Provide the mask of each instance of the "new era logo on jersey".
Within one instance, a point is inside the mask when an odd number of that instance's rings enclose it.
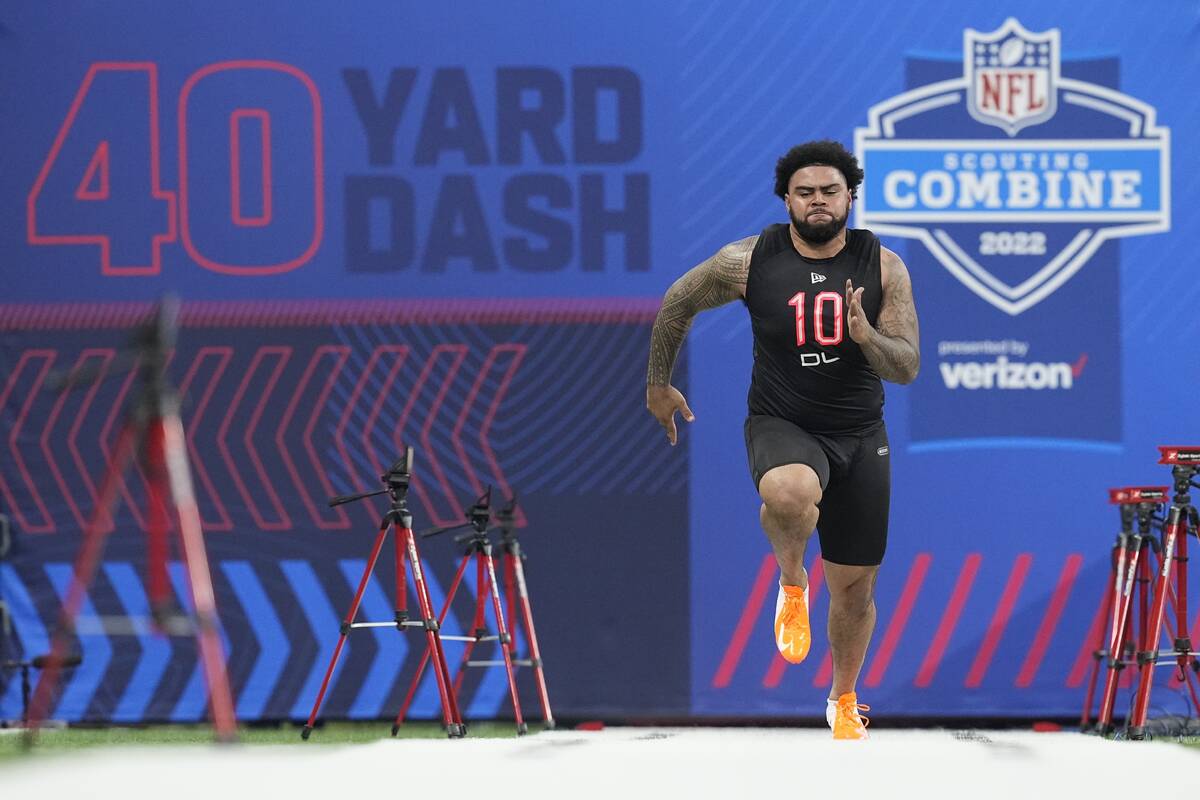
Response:
[[[822,274],[814,272],[810,273],[811,282],[815,284],[822,282],[826,280],[826,276]]]

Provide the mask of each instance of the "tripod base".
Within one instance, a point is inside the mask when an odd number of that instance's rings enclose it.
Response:
[[[465,723],[453,723],[445,727],[448,738],[462,738],[466,736],[467,731],[467,727]],[[401,727],[401,724],[393,724],[391,731],[391,736],[396,737]]]
[[[347,639],[354,629],[362,627],[394,626],[401,634],[411,627],[424,629],[426,648],[421,661],[421,668],[432,658],[441,702],[443,724],[450,738],[462,737],[465,732],[445,661],[438,621],[433,614],[433,610],[411,527],[411,516],[407,509],[405,498],[408,474],[398,472],[392,487],[392,506],[381,522],[375,542],[348,612],[339,626],[339,637],[309,717],[301,735],[303,740],[308,739],[315,724],[327,689]],[[354,621],[384,542],[390,532],[394,532],[396,553],[397,606],[403,606],[405,602],[404,577],[407,563],[411,567],[421,616],[421,622],[409,621],[406,607],[397,608],[393,622],[381,623]]]
[[[222,647],[210,568],[189,468],[184,429],[178,415],[178,399],[163,386],[152,382],[122,429],[99,488],[95,507],[83,533],[71,580],[64,595],[58,621],[41,674],[28,705],[25,744],[32,747],[39,726],[51,712],[62,669],[72,665],[67,649],[78,617],[102,559],[106,541],[114,530],[111,515],[123,477],[142,444],[149,491],[148,595],[153,606],[159,607],[164,599],[167,554],[168,498],[174,506],[180,547],[193,609],[182,630],[196,639],[198,659],[207,683],[209,708],[217,742],[235,741],[238,727]]]
[[[518,735],[523,735],[527,729],[523,719],[513,671],[513,660],[510,650],[512,639],[506,627],[504,613],[491,552],[491,546],[482,530],[477,529],[448,590],[442,610],[437,620],[440,626],[445,621],[468,566],[473,561],[476,566],[476,591],[474,624],[470,635],[460,636],[443,634],[440,639],[460,641],[466,644],[457,678],[450,687],[450,695],[456,698],[460,691],[467,666],[500,665],[504,667]],[[402,725],[420,682],[428,660],[427,656],[420,662],[393,726],[393,736]],[[499,661],[472,662],[470,656],[476,644],[483,641],[495,641],[503,658]],[[490,634],[485,624],[485,609],[490,598],[496,628],[494,634]],[[453,725],[447,725],[447,732],[452,739],[457,735]],[[460,715],[458,735],[465,735],[465,729]]]

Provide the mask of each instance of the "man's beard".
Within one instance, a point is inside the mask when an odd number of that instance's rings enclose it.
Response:
[[[830,216],[829,221],[818,223],[810,223],[797,218],[794,213],[788,212],[793,226],[798,235],[806,242],[816,245],[824,244],[832,240],[840,233],[847,223],[848,214],[840,218],[836,217],[832,212],[828,212]]]

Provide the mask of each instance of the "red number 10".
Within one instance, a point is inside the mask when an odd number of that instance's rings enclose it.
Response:
[[[816,295],[813,302],[814,334],[815,341],[822,345],[836,345],[842,342],[844,330],[843,297],[838,292],[826,291]],[[787,303],[795,308],[795,330],[797,347],[806,343],[805,318],[805,292],[798,292]],[[824,307],[827,302],[833,302],[833,334],[827,334],[824,329]]]

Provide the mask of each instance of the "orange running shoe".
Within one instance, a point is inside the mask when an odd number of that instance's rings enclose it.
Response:
[[[870,706],[858,704],[856,694],[849,692],[839,696],[836,702],[836,713],[833,723],[833,738],[851,740],[869,738],[866,728],[869,721],[867,717],[861,715],[860,712],[870,710]]]
[[[810,648],[811,640],[808,607],[808,588],[780,584],[777,600],[775,622],[775,639],[778,650],[786,661],[795,664],[801,663],[807,656]]]

